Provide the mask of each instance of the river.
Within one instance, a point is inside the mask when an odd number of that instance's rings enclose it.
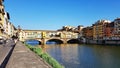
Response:
[[[44,50],[58,61],[58,62],[64,66],[66,67],[64,68],[120,68],[120,46],[108,46],[98,45],[94,45],[78,44],[58,44],[60,45],[56,44],[51,45],[53,44],[49,45],[45,45],[44,47]]]

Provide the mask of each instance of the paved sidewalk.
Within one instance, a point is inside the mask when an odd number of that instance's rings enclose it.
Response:
[[[18,41],[16,45],[10,58],[7,65],[6,64],[6,68],[52,68],[52,67],[41,59],[41,58],[31,51],[24,45],[22,45],[24,44]]]
[[[5,68],[7,62],[9,58],[15,44],[11,39],[10,41],[3,44],[4,43],[0,44],[0,68]]]
[[[2,45],[0,49],[0,68],[1,68],[2,65],[5,60],[5,59],[8,55],[10,51],[12,48],[13,47],[4,46]],[[5,64],[4,63],[4,65],[5,65]]]

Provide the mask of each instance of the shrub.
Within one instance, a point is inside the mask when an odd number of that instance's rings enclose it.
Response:
[[[37,47],[26,44],[25,44],[27,47],[38,55],[49,64],[54,68],[63,68],[65,67],[60,64],[53,58],[48,54],[43,52],[42,49],[42,48]]]

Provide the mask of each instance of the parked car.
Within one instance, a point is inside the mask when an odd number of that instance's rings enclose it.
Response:
[[[6,42],[6,40],[2,38],[0,38],[0,44],[5,44]]]

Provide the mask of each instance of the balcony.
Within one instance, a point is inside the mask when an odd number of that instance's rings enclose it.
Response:
[[[3,26],[0,21],[0,29],[3,29]]]

